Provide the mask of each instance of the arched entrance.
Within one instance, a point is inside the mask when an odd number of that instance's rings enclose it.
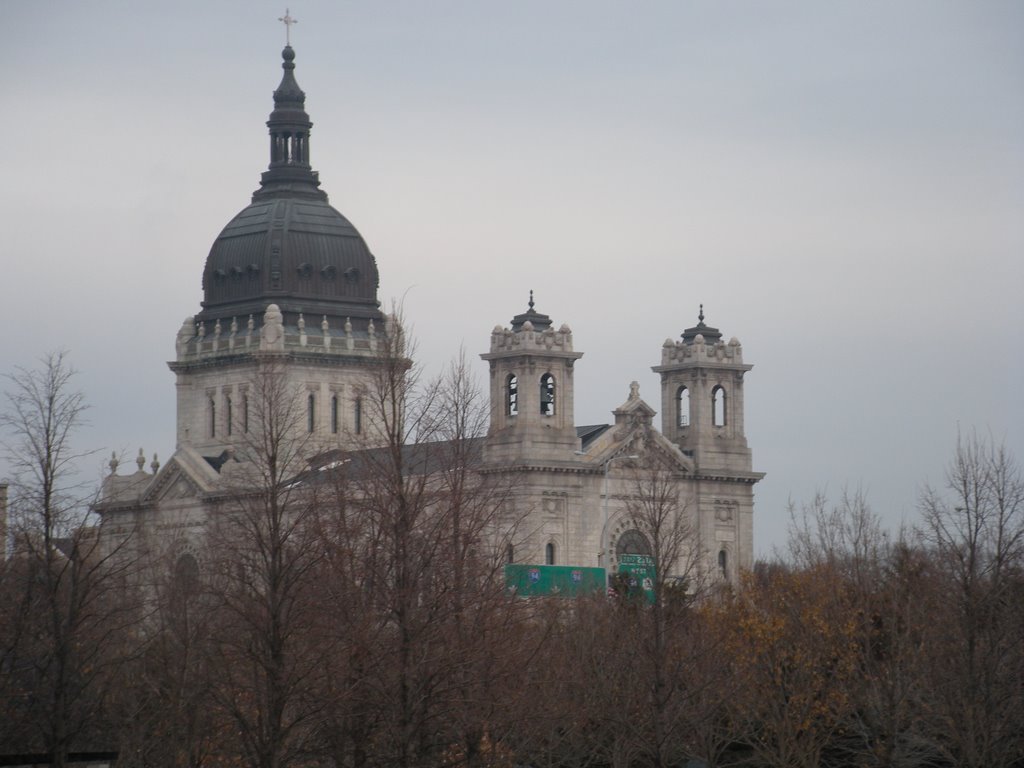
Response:
[[[612,569],[616,568],[623,555],[653,555],[653,550],[648,537],[641,529],[635,520],[628,518],[623,518],[616,523],[608,533],[608,538],[606,550],[612,556],[609,564]]]

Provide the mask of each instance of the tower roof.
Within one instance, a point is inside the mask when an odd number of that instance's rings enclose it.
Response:
[[[530,322],[534,330],[539,331],[546,330],[551,327],[552,323],[551,319],[548,315],[535,311],[534,306],[533,291],[530,289],[528,305],[528,310],[524,313],[516,315],[511,321],[511,329],[516,332],[521,331],[526,321]]]
[[[703,303],[700,306],[697,325],[684,330],[682,337],[683,341],[687,343],[692,343],[698,334],[702,335],[706,343],[713,344],[722,339],[722,333],[716,328],[709,326],[704,323]]]
[[[203,275],[204,306],[196,322],[209,322],[263,312],[269,303],[279,304],[286,324],[294,323],[299,313],[326,317],[334,328],[349,319],[357,331],[365,329],[370,320],[382,320],[377,293],[379,275],[375,259],[357,229],[330,204],[310,163],[309,136],[313,125],[305,108],[305,95],[295,79],[295,52],[289,44],[282,50],[282,79],[273,94],[274,106],[267,122],[270,138],[270,162],[250,203],[228,223],[211,247]]]

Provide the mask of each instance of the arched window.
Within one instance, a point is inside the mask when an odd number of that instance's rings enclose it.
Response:
[[[315,428],[315,394],[309,393],[307,400],[307,430],[309,433],[313,433]]]
[[[506,394],[507,416],[516,416],[518,413],[518,380],[516,374],[509,374],[506,381]]]
[[[728,560],[727,553],[723,548],[718,554],[718,564],[720,575],[724,578],[728,578]]]
[[[714,426],[725,426],[727,417],[726,394],[725,389],[719,385],[712,390],[712,422]]]
[[[209,431],[210,437],[216,437],[217,432],[216,413],[216,403],[214,397],[210,397],[208,403],[209,427]]]
[[[331,402],[331,406],[330,421],[332,434],[338,434],[338,424],[339,412],[338,395],[332,395]]]
[[[618,538],[615,545],[616,556],[617,558],[627,554],[634,555],[651,555],[652,553],[650,544],[648,538],[640,530],[633,528],[622,533]]]
[[[545,548],[545,565],[555,565],[556,557],[556,548],[554,543],[549,542]]]
[[[689,424],[690,408],[688,387],[680,386],[677,392],[677,427],[687,427]]]
[[[233,432],[233,404],[231,396],[229,394],[226,398],[226,433],[230,436]]]
[[[249,433],[249,399],[247,394],[243,394],[242,399],[242,425],[243,433]]]
[[[353,414],[354,420],[354,430],[356,434],[361,434],[362,430],[362,399],[357,397],[354,402],[354,410]]]
[[[546,416],[553,416],[555,413],[555,399],[556,395],[555,388],[555,380],[552,374],[546,373],[540,378],[540,414]]]
[[[192,554],[185,552],[177,558],[174,569],[173,578],[176,591],[182,596],[188,596],[198,592],[200,572],[198,562]]]

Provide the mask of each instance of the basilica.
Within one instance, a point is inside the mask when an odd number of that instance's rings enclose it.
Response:
[[[309,138],[312,125],[295,74],[295,52],[289,44],[283,51],[283,74],[269,119],[270,161],[249,204],[224,227],[212,246],[203,271],[201,309],[178,328],[170,368],[177,380],[177,444],[172,456],[162,464],[139,456],[137,471],[125,473],[114,458],[95,508],[108,531],[146,530],[166,551],[201,559],[204,531],[242,454],[257,404],[256,373],[267,360],[274,360],[299,415],[292,426],[312,466],[321,456],[372,449],[375,428],[367,397],[382,355],[400,328],[379,306],[377,260],[356,228],[330,204],[311,165]],[[517,521],[516,539],[503,555],[513,563],[615,569],[625,556],[650,554],[649,534],[638,516],[638,477],[658,478],[669,487],[674,515],[685,517],[686,555],[709,580],[731,580],[752,564],[753,485],[764,475],[754,472],[744,430],[744,378],[752,366],[744,362],[741,344],[705,323],[704,313],[677,338],[652,343],[652,363],[661,380],[660,409],[653,408],[625,378],[622,403],[611,409],[613,423],[581,426],[574,420],[574,367],[584,354],[574,348],[572,330],[537,309],[532,292],[524,312],[509,307],[510,321],[485,330],[497,318],[480,319],[482,358],[489,367],[489,421],[473,471],[509,478],[509,501]]]

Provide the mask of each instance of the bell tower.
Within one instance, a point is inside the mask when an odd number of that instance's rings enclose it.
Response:
[[[555,331],[550,317],[536,311],[531,290],[527,311],[514,317],[509,328],[496,326],[492,332],[490,352],[480,356],[490,364],[490,417],[486,460],[495,462],[510,463],[520,460],[541,461],[571,459],[580,444],[575,431],[573,404],[573,366],[583,353],[573,351],[571,329],[565,324]]]
[[[744,401],[743,390],[744,374],[754,367],[743,362],[741,345],[735,337],[725,344],[720,330],[705,324],[702,304],[697,325],[685,330],[680,341],[665,340],[662,350],[662,364],[651,369],[661,375],[662,399],[662,433],[694,459],[700,472],[711,470],[741,472],[751,472],[751,453],[744,433]]]

